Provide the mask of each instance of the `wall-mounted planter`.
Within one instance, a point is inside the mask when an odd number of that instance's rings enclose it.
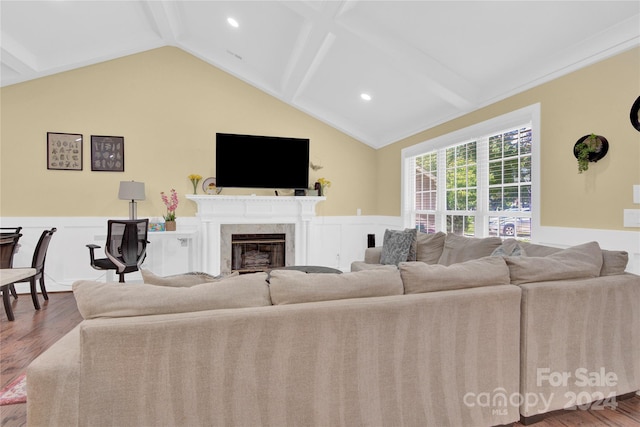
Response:
[[[606,138],[600,135],[590,134],[582,137],[576,142],[573,149],[574,155],[578,161],[578,169],[579,173],[588,170],[588,166],[590,162],[596,162],[605,157],[608,151],[609,144]]]

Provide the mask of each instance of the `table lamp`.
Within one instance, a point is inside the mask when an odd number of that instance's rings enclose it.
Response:
[[[129,209],[129,219],[134,220],[137,216],[137,205],[136,200],[145,200],[145,187],[143,182],[127,181],[121,181],[119,189],[118,198],[122,200],[130,200]]]

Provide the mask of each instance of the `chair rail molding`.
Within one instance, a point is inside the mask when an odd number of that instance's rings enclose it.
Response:
[[[197,211],[196,216],[200,222],[200,264],[203,271],[212,274],[220,274],[221,264],[221,232],[220,225],[225,224],[295,224],[295,264],[302,265],[308,263],[311,243],[310,232],[310,223],[316,216],[315,208],[317,203],[326,200],[326,197],[316,196],[263,196],[241,195],[234,196],[218,195],[186,195],[186,198],[197,204]]]

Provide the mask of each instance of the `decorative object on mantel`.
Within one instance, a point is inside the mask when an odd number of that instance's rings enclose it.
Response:
[[[171,189],[171,194],[169,198],[164,192],[161,192],[161,197],[163,202],[167,208],[167,213],[164,217],[165,221],[165,231],[176,231],[176,217],[175,212],[177,208],[178,204],[178,197],[175,189]]]
[[[573,149],[574,155],[578,161],[578,169],[579,173],[588,170],[590,162],[596,162],[601,159],[604,158],[608,151],[609,145],[607,140],[605,137],[598,135],[592,134],[584,136],[577,141]]]
[[[194,195],[197,194],[197,186],[199,182],[202,178],[202,176],[198,174],[190,174],[188,177],[188,178],[191,182],[193,186],[193,193]]]
[[[47,132],[47,169],[52,170],[74,170],[81,171],[83,168],[83,134],[75,134],[51,132]]]
[[[635,101],[632,106],[630,112],[630,120],[633,126],[636,130],[640,131],[640,95]]]
[[[318,179],[317,184],[319,184],[319,196],[325,196],[326,188],[331,186],[331,182],[323,177]]]
[[[121,181],[120,183],[118,197],[121,200],[130,200],[129,207],[129,219],[133,220],[137,219],[137,200],[145,200],[145,184],[142,182],[137,182],[133,181]]]
[[[209,177],[203,181],[203,190],[206,194],[215,195],[219,194],[222,190],[222,188],[216,186],[216,178],[214,177]]]

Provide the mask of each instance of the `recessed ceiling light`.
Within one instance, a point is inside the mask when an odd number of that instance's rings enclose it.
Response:
[[[235,28],[238,28],[239,26],[239,25],[238,21],[231,17],[230,16],[227,20],[228,24]]]
[[[367,93],[361,93],[360,97],[362,97],[360,98],[366,101],[370,101],[372,99],[371,95],[370,95]]]

